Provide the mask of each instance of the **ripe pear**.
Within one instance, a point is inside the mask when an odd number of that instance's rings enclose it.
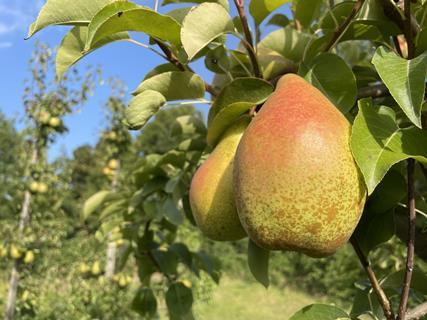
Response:
[[[24,258],[24,262],[25,264],[29,264],[33,263],[35,259],[35,255],[33,251],[30,250],[26,252]]]
[[[250,117],[244,117],[235,122],[222,136],[220,141],[206,161],[199,168],[196,172],[192,180],[190,190],[190,203],[193,215],[198,226],[207,237],[214,240],[223,241],[231,241],[240,239],[245,237],[246,233],[242,227],[237,214],[233,192],[233,166],[236,149],[243,133],[250,121]]]
[[[350,139],[351,125],[332,103],[317,89],[297,75],[287,74],[281,78],[274,93],[270,97],[245,131],[237,150],[234,169],[234,187],[238,214],[243,226],[251,239],[261,247],[272,250],[291,250],[301,252],[313,257],[320,257],[330,255],[348,241],[360,218],[366,198],[366,188],[350,149]]]

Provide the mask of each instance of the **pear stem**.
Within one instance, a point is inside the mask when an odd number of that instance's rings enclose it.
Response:
[[[327,52],[332,48],[333,48],[347,29],[351,22],[360,10],[364,2],[364,0],[358,0],[355,4],[351,12],[346,18],[343,22],[335,31],[332,36],[332,37],[324,49],[325,52]]]
[[[362,265],[366,272],[371,283],[372,287],[383,310],[385,316],[387,320],[394,320],[394,314],[391,305],[390,301],[384,291],[381,287],[379,282],[374,272],[368,259],[363,252],[360,247],[355,237],[351,237],[350,241]]]
[[[241,22],[246,41],[242,42],[245,47],[247,51],[253,67],[255,76],[259,78],[263,78],[262,74],[256,55],[253,43],[252,35],[250,31],[247,18],[245,14],[244,4],[244,0],[234,0],[235,5],[237,9]]]

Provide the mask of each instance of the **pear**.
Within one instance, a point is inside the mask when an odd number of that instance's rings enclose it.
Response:
[[[301,252],[313,257],[320,257],[330,255],[349,240],[360,218],[366,198],[366,188],[350,149],[350,139],[351,125],[332,103],[317,89],[297,75],[287,74],[280,79],[275,91],[268,99],[245,131],[237,150],[234,168],[234,186],[237,210],[243,226],[251,239],[262,248],[273,250],[289,250]]]
[[[190,203],[193,215],[197,225],[208,238],[219,241],[231,241],[245,238],[246,234],[240,223],[236,209],[233,192],[233,166],[235,153],[239,142],[243,133],[250,121],[249,117],[244,116],[240,118],[221,136],[220,141],[206,161],[197,170],[192,180],[190,190]]]

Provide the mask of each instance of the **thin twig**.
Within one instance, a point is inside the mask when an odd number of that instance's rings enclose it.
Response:
[[[324,49],[325,52],[329,51],[339,40],[344,33],[347,29],[351,22],[360,10],[363,4],[364,0],[358,0],[355,4],[350,13],[346,18],[342,24],[336,29],[332,36],[332,37],[329,42]]]
[[[416,227],[415,195],[414,184],[415,162],[414,158],[407,161],[408,189],[408,226],[409,224],[408,233],[407,251],[406,268],[403,283],[401,297],[399,307],[399,311],[398,320],[405,320],[405,317],[410,289],[411,282],[414,265],[414,259]]]
[[[403,31],[404,31],[405,20],[401,10],[395,5],[393,1],[389,0],[380,0],[381,4],[383,8],[383,10],[386,16],[392,21]],[[415,18],[411,15],[410,16],[409,22],[410,22],[413,35],[414,37],[419,31],[419,27],[417,22]]]
[[[360,88],[358,91],[358,99],[366,98],[368,97],[377,98],[386,96],[390,95],[390,93],[387,87],[383,84],[379,84],[377,85]]]
[[[408,55],[408,59],[410,59],[414,58],[415,52],[415,44],[413,40],[414,35],[412,26],[411,21],[411,13],[410,0],[405,0],[404,3],[404,12],[405,18],[404,29],[405,37],[407,44]]]
[[[427,302],[425,302],[421,304],[408,311],[406,314],[406,320],[417,320],[421,318],[426,315],[427,315]]]
[[[167,60],[176,66],[179,70],[184,71],[188,71],[195,72],[188,66],[186,66],[179,61],[179,60],[168,46],[162,42],[156,39],[153,39],[154,41],[159,47],[165,55]],[[205,90],[211,94],[213,96],[217,96],[218,93],[216,91],[211,85],[205,82]]]
[[[362,265],[366,272],[371,283],[372,287],[383,310],[385,316],[387,320],[394,320],[394,314],[391,305],[390,301],[385,293],[381,287],[379,282],[367,258],[361,249],[356,239],[353,236],[350,241]]]
[[[242,25],[243,31],[247,42],[243,42],[244,45],[247,50],[250,59],[253,67],[255,76],[259,78],[262,78],[262,74],[256,55],[254,48],[253,42],[252,35],[250,31],[246,15],[245,16],[244,4],[244,0],[234,0],[235,5],[237,9]]]
[[[167,57],[163,54],[152,47],[143,43],[140,42],[130,38],[129,39],[125,39],[122,41],[126,41],[137,45],[147,49],[153,52],[163,58],[167,60]]]

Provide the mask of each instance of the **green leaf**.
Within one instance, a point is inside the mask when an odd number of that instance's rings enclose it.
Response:
[[[216,116],[222,109],[236,102],[246,102],[255,105],[259,104],[265,101],[273,91],[272,85],[268,82],[264,80],[255,78],[237,78],[225,86],[219,94],[209,111],[208,120],[208,125],[209,127]]]
[[[151,288],[140,288],[137,292],[133,300],[131,305],[133,310],[139,314],[144,317],[152,318],[156,315],[157,311],[157,301],[155,296]]]
[[[293,28],[289,26],[276,30],[266,36],[259,44],[259,46],[268,48],[278,53],[287,59],[297,62],[301,61],[306,47],[313,36],[307,33],[299,32]]]
[[[179,225],[183,223],[184,219],[183,215],[177,207],[172,198],[171,197],[167,197],[167,198],[163,204],[164,216],[172,223],[176,225]]]
[[[157,66],[151,70],[145,75],[144,80],[146,80],[152,77],[160,74],[163,73],[174,71],[180,71],[180,69],[178,67],[171,63],[164,63],[166,64],[161,64]]]
[[[405,178],[396,170],[390,170],[369,198],[366,206],[368,211],[374,213],[382,213],[394,209],[398,204],[405,196],[407,187]]]
[[[99,220],[103,220],[109,218],[113,215],[118,213],[122,213],[126,210],[127,206],[127,202],[126,199],[120,199],[122,200],[118,200],[110,202],[103,209],[99,215]]]
[[[177,271],[177,263],[178,265],[177,257],[174,252],[163,250],[152,250],[151,252],[155,260],[160,267],[160,271],[164,273],[165,274],[175,274]]]
[[[265,18],[272,12],[278,8],[286,3],[290,2],[290,0],[251,0],[249,4],[249,11],[253,18],[254,18],[256,25],[260,25]]]
[[[173,283],[168,289],[165,295],[166,305],[167,303],[168,310],[172,315],[177,316],[182,316],[187,314],[191,309],[193,302],[193,297],[192,290],[183,284],[179,282],[177,283]]]
[[[112,194],[111,192],[106,190],[103,190],[96,193],[86,200],[83,206],[82,215],[82,219],[85,220],[96,210],[101,206],[108,197]]]
[[[207,138],[208,145],[213,149],[220,139],[222,135],[237,119],[257,104],[246,102],[237,102],[229,105],[218,112],[211,124],[208,131]]]
[[[398,55],[384,47],[381,47],[377,49],[372,61],[381,78],[393,97],[407,116],[417,127],[421,128],[421,109],[424,98],[425,90],[425,80],[427,69],[427,51],[426,53],[411,60],[407,60],[398,56]]]
[[[305,79],[324,93],[335,106],[345,115],[355,104],[357,95],[357,90],[356,79],[352,71],[342,58],[332,53],[323,53],[315,58],[309,65],[310,69],[305,75]],[[335,71],[331,77],[331,70]]]
[[[276,14],[271,17],[272,18],[268,21],[267,25],[272,25],[276,26],[283,27],[283,28],[289,25],[290,22],[289,19],[286,15],[282,14]]]
[[[139,85],[134,94],[139,94],[147,90],[153,90],[162,94],[167,101],[204,98],[205,88],[204,80],[197,74],[187,71],[171,71],[162,73],[145,80]]]
[[[303,308],[293,315],[289,320],[315,320],[313,319],[320,320],[339,320],[350,319],[349,315],[343,310],[337,307],[331,305],[321,304],[313,304]]]
[[[304,28],[308,28],[311,24],[318,16],[320,12],[323,2],[323,0],[314,0],[310,1],[302,0],[297,0],[295,6],[295,10],[294,19],[298,21]]]
[[[50,25],[66,24],[73,25],[87,25],[96,13],[106,5],[116,0],[93,0],[89,1],[85,0],[48,0],[42,8],[35,22],[29,27],[28,37],[30,37],[42,29]]]
[[[255,279],[267,288],[269,285],[269,256],[270,252],[258,246],[249,238],[248,245],[248,264],[251,272]]]
[[[132,130],[137,130],[143,127],[146,123],[166,102],[165,97],[160,93],[156,91],[152,90],[144,90],[144,91],[135,96],[131,101],[128,108],[125,111],[125,118],[124,123]]]
[[[86,55],[95,50],[111,42],[129,39],[128,33],[124,32],[119,33],[100,39],[97,43],[96,42],[91,50],[87,52],[83,52],[85,43],[87,38],[88,26],[76,26],[69,31],[63,39],[59,48],[58,49],[56,59],[56,74],[59,80],[61,79],[64,73],[73,65]]]
[[[217,3],[224,7],[228,12],[229,10],[229,5],[228,0],[163,0],[162,5],[163,6],[168,4],[181,3],[194,3],[201,4],[205,2],[208,2]]]
[[[202,3],[202,4],[192,9],[184,19],[181,31],[181,38],[182,44],[190,60],[195,57],[198,52],[200,51],[216,38],[228,32],[232,32],[234,28],[233,22],[226,9],[220,5],[215,3]]]
[[[419,128],[412,127],[401,129],[397,126],[394,112],[391,108],[383,106],[379,107],[374,107],[369,99],[359,100],[359,112],[353,124],[351,140],[351,148],[356,161],[364,177],[368,190],[368,194],[371,194],[393,164],[408,158],[413,158],[421,162],[427,163],[427,134]]]
[[[168,41],[175,45],[180,45],[180,26],[178,22],[171,17],[160,14],[148,8],[137,5],[131,2],[123,1],[116,1],[106,6],[94,16],[89,25],[87,40],[85,46],[85,50],[90,50],[99,40],[116,33],[126,31],[133,31],[142,32],[152,37],[158,38],[165,41]]]

